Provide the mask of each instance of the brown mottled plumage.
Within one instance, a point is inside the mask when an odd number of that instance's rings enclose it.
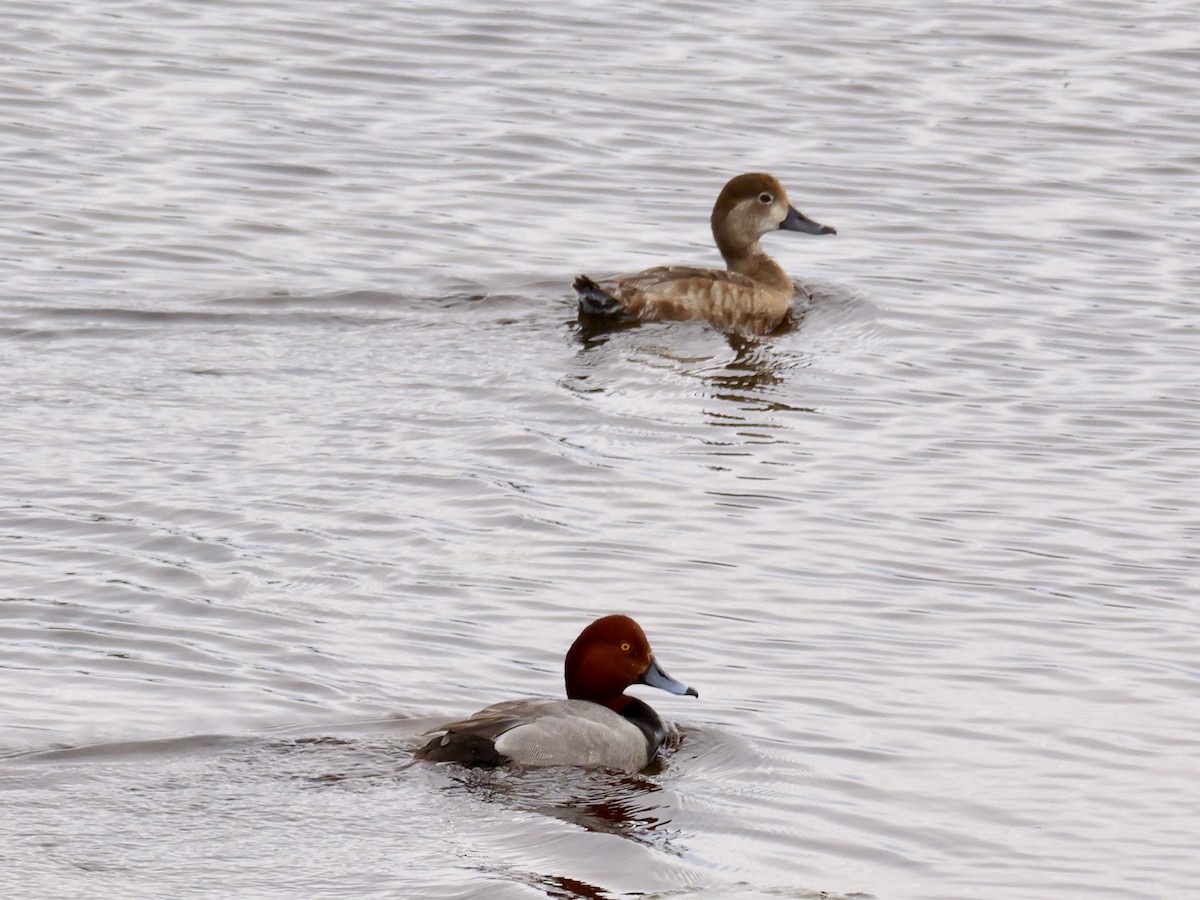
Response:
[[[574,281],[583,315],[630,318],[642,321],[705,319],[721,330],[762,335],[777,328],[789,314],[796,287],[781,267],[760,248],[759,239],[771,231],[786,230],[814,234],[833,234],[837,231],[806,218],[790,204],[784,188],[773,176],[763,173],[747,173],[732,178],[720,193],[711,216],[712,233],[728,270],[673,266],[654,267],[638,273],[596,281],[581,275]]]

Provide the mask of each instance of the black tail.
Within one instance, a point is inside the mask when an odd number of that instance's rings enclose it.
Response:
[[[585,275],[580,275],[573,281],[573,287],[578,293],[579,308],[581,313],[594,316],[614,316],[620,314],[623,310],[621,303],[615,298],[601,289],[599,285]]]
[[[492,767],[501,765],[508,760],[496,750],[493,739],[469,732],[450,732],[434,737],[414,754],[415,758],[437,762],[457,762],[470,767]]]

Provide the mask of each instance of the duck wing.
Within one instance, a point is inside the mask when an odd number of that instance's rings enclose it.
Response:
[[[667,289],[674,293],[684,286],[690,287],[697,282],[704,284],[730,284],[753,288],[753,280],[744,275],[723,270],[689,266],[667,265],[647,269],[640,272],[602,280],[601,284],[612,284],[619,295],[636,293],[651,294],[660,293]]]
[[[530,766],[564,765],[602,767],[632,771],[641,770],[648,762],[647,739],[637,727],[605,706],[581,700],[528,699],[502,702],[488,707],[466,719],[444,725],[429,734],[429,741],[415,752],[417,758],[432,761],[452,761],[474,766],[495,766],[509,762]]]
[[[498,703],[482,709],[468,718],[448,723],[424,735],[430,740],[415,752],[416,758],[434,761],[453,761],[477,766],[500,765],[507,759],[495,750],[495,742],[502,734],[541,716],[559,701],[549,700],[525,699]]]
[[[753,296],[756,285],[748,276],[724,270],[673,265],[650,268],[633,274],[615,276],[597,281],[580,275],[573,284],[579,295],[580,312],[586,315],[605,317],[631,317],[645,320],[702,318],[707,316],[714,298],[745,296]]]

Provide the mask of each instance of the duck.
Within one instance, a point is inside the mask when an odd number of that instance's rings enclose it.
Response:
[[[677,695],[699,697],[696,690],[668,675],[655,658],[645,634],[636,621],[626,615],[608,615],[591,622],[577,637],[566,654],[564,669],[567,699],[535,698],[510,700],[491,705],[464,719],[444,724],[420,737],[426,742],[414,752],[417,759],[435,762],[454,762],[473,767],[509,766],[601,768],[627,773],[639,772],[655,760],[668,735],[668,727],[648,703],[623,693],[630,685],[643,684]]]
[[[727,182],[717,198],[710,219],[714,239],[727,267],[723,270],[669,265],[596,281],[583,274],[574,279],[581,317],[647,322],[674,320],[706,320],[721,331],[755,335],[767,334],[780,327],[789,316],[796,287],[782,267],[762,250],[760,240],[764,235],[781,230],[816,235],[837,234],[835,229],[809,219],[792,205],[782,184],[771,174],[758,172],[739,174]]]

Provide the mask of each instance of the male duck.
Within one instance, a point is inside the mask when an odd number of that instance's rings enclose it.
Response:
[[[475,766],[495,766],[509,763],[526,766],[573,766],[635,772],[645,768],[655,757],[667,735],[666,725],[649,705],[622,692],[631,684],[646,684],[679,695],[699,696],[694,689],[668,676],[654,658],[643,630],[631,617],[612,614],[590,623],[572,644],[565,659],[566,700],[528,699],[505,701],[485,708],[466,719],[447,724],[429,733],[429,740],[415,754],[418,759],[457,762]]]
[[[639,273],[595,281],[582,274],[574,282],[582,314],[649,321],[705,319],[721,330],[763,335],[777,328],[787,317],[796,288],[784,270],[760,248],[759,239],[769,232],[784,230],[815,234],[836,234],[835,229],[810,220],[790,205],[786,192],[778,180],[766,173],[746,173],[732,178],[721,191],[711,215],[712,233],[728,270],[672,266],[650,268]]]

